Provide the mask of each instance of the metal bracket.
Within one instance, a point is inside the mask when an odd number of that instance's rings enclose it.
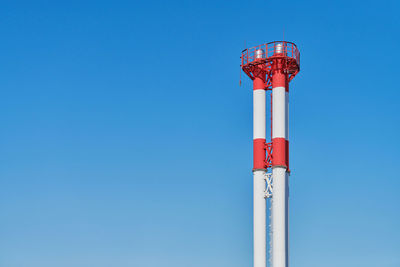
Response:
[[[265,164],[267,169],[268,168],[272,168],[272,161],[273,153],[272,153],[273,151],[272,142],[268,142],[270,143],[265,143],[266,157]]]
[[[265,173],[264,180],[265,178],[266,183],[265,198],[272,198],[273,194],[273,180],[272,173]]]

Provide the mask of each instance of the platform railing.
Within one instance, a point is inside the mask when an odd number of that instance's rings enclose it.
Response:
[[[300,66],[300,55],[299,51],[294,43],[283,41],[276,41],[246,49],[242,51],[241,60],[241,65],[242,67],[257,60],[263,59],[268,60],[273,58],[277,56],[285,56],[286,58],[290,58],[295,60],[298,66]],[[255,52],[262,49],[261,58],[259,53]],[[278,50],[281,53],[277,53]]]

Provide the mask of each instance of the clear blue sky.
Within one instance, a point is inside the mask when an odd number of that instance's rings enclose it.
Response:
[[[283,38],[296,42],[302,54],[302,71],[291,84],[290,107],[291,180],[290,213],[290,259],[292,267],[400,267],[400,166],[399,69],[400,25],[398,1],[209,1],[3,1],[0,13],[0,267],[224,267],[250,267],[252,263],[252,95],[250,80],[242,74],[243,86],[239,87],[239,55],[245,44],[252,46]]]

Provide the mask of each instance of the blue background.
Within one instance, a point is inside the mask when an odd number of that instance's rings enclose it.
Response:
[[[333,266],[396,267],[400,266],[399,129],[399,90],[400,4],[396,1],[209,1],[2,1],[0,15],[0,267],[105,267],[126,266],[149,267],[252,266],[252,93],[250,80],[242,73],[243,85],[239,87],[239,57],[242,49],[282,38],[296,42],[302,54],[301,73],[291,82],[290,105],[291,182],[290,209],[290,263],[295,267]]]

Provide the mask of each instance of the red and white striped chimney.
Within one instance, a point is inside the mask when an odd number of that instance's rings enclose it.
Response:
[[[260,65],[259,70],[253,81],[253,223],[254,263],[254,267],[266,267],[266,215],[265,186],[265,178],[266,168],[265,164],[266,154],[265,146],[266,142],[266,99],[265,82],[266,74]],[[256,60],[265,57],[263,50],[260,49],[256,51]]]
[[[253,177],[254,181],[253,204],[254,215],[253,219],[254,233],[254,267],[266,267],[267,260],[266,245],[266,231],[267,227],[266,212],[266,198],[272,198],[271,205],[271,249],[273,253],[269,255],[273,267],[288,267],[288,223],[289,169],[288,117],[288,101],[289,83],[300,70],[300,55],[295,43],[283,42],[274,42],[243,50],[241,58],[242,62],[241,66],[243,70],[253,81]],[[267,143],[266,128],[266,90],[272,90],[271,141]],[[272,173],[272,180],[271,173],[266,173],[270,169]],[[266,181],[268,181],[268,186],[266,189]]]
[[[272,148],[273,152],[272,163],[273,190],[272,209],[273,214],[272,217],[272,266],[277,267],[288,267],[288,201],[289,193],[288,180],[289,178],[288,167],[288,88],[287,77],[284,66],[285,62],[283,45],[279,43],[275,47],[274,56],[278,57],[272,61]]]

